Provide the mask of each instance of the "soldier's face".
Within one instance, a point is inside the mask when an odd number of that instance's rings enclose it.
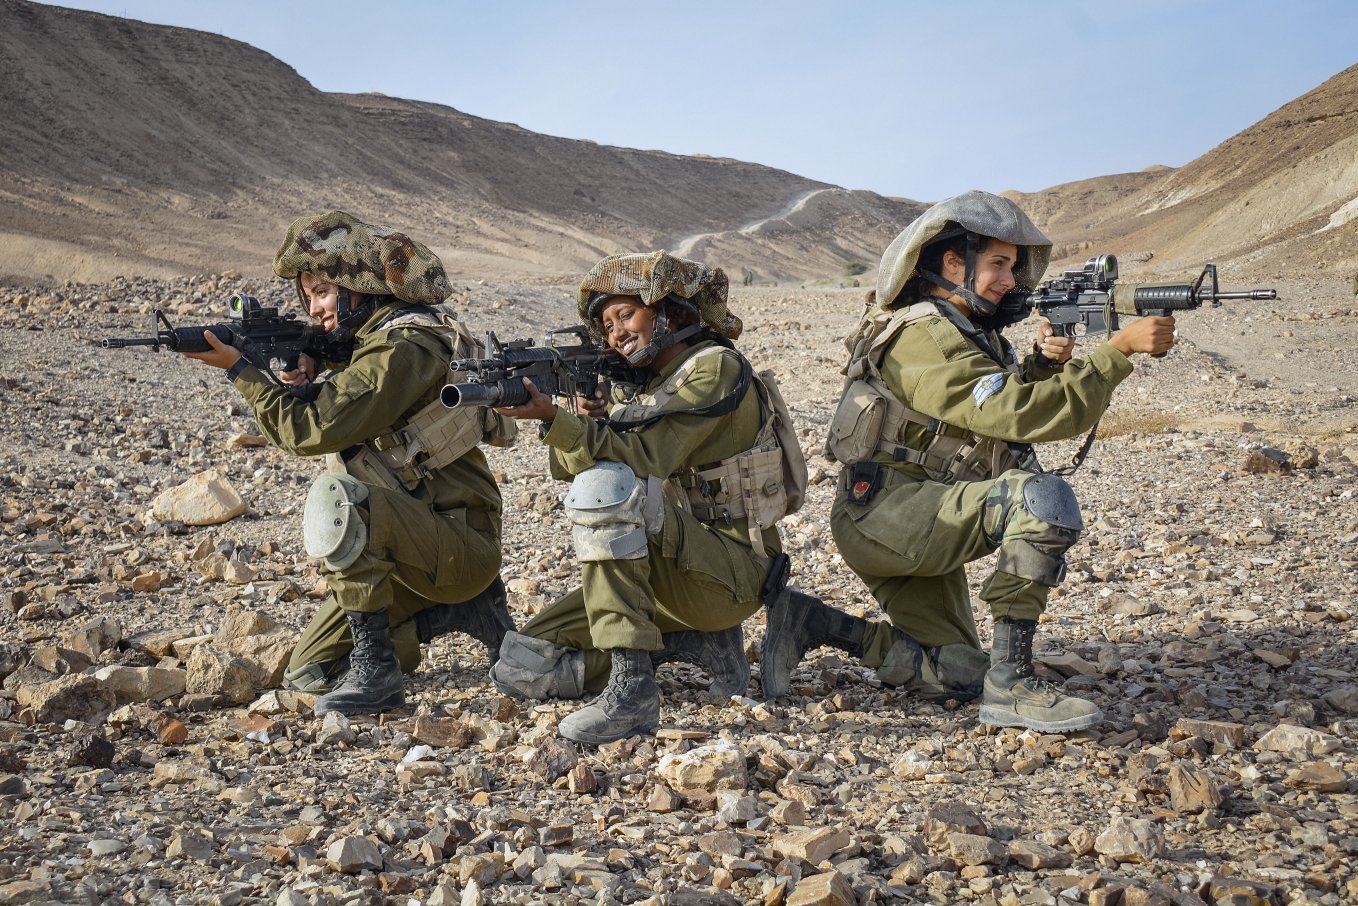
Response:
[[[975,268],[975,293],[998,304],[1002,297],[1016,285],[1014,270],[1018,260],[1018,249],[1014,244],[992,238],[978,255]],[[965,279],[965,259],[950,251],[945,254],[943,263],[944,277],[951,282],[962,285]]]
[[[309,273],[302,273],[301,278],[302,290],[308,301],[310,315],[328,332],[334,329],[338,323],[337,307],[339,287],[335,284]]]
[[[645,347],[653,339],[656,316],[654,310],[642,304],[638,298],[630,296],[615,296],[606,300],[602,309],[601,317],[605,339],[610,348],[625,356],[629,355]]]

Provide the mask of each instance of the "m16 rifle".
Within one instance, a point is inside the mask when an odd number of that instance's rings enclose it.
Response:
[[[505,407],[521,405],[529,401],[530,396],[521,379],[526,377],[544,394],[573,400],[578,396],[593,397],[606,379],[637,383],[638,372],[613,350],[596,345],[584,326],[574,326],[548,332],[541,347],[530,338],[501,343],[492,331],[486,334],[486,357],[452,360],[451,367],[456,375],[465,375],[465,382],[444,385],[439,398],[449,409],[464,406]],[[561,338],[573,338],[573,342],[561,342]]]
[[[135,338],[109,338],[102,341],[101,347],[113,349],[148,346],[154,351],[164,348],[174,352],[206,352],[212,349],[203,334],[210,331],[222,343],[238,348],[245,359],[272,377],[271,364],[278,360],[286,371],[296,369],[299,355],[304,352],[319,360],[338,360],[348,358],[348,350],[339,344],[326,340],[326,332],[318,325],[298,320],[295,313],[280,314],[278,307],[262,305],[257,298],[244,294],[231,295],[228,304],[230,320],[210,325],[175,328],[159,308],[152,315],[150,336]]]
[[[1278,298],[1274,288],[1224,292],[1219,289],[1216,264],[1208,263],[1193,283],[1135,284],[1118,283],[1118,263],[1113,254],[1102,254],[1088,260],[1082,268],[1066,270],[1061,277],[1043,283],[1029,298],[1032,308],[1050,323],[1058,336],[1077,337],[1077,325],[1083,325],[1085,333],[1103,332],[1110,335],[1119,328],[1118,314],[1140,316],[1165,316],[1199,308],[1206,302],[1218,308],[1224,300],[1269,300]]]

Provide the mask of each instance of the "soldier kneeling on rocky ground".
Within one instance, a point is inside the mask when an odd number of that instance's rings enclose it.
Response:
[[[670,659],[697,662],[712,674],[711,692],[724,696],[745,693],[750,675],[740,623],[759,608],[768,563],[781,551],[776,521],[799,506],[805,487],[805,461],[771,374],[757,374],[732,344],[743,324],[727,307],[727,280],[722,271],[661,252],[607,257],[587,274],[578,293],[578,317],[605,343],[638,370],[635,385],[615,384],[605,417],[603,400],[579,400],[574,411],[556,404],[528,383],[531,399],[523,405],[499,410],[517,419],[539,419],[553,476],[573,481],[565,500],[584,583],[506,638],[490,676],[501,690],[536,699],[581,697],[587,689],[604,689],[592,703],[561,720],[558,731],[569,740],[597,744],[658,729],[660,704],[654,666]]]
[[[1026,317],[1028,310],[1012,292],[1032,292],[1046,269],[1052,245],[1013,201],[983,192],[969,192],[936,204],[905,229],[883,255],[874,299],[847,345],[851,351],[845,390],[831,424],[827,451],[843,465],[831,518],[832,534],[846,563],[862,578],[889,618],[887,622],[866,621],[796,592],[771,601],[761,669],[765,692],[775,697],[789,690],[791,673],[808,649],[828,643],[874,667],[883,682],[934,700],[981,698],[980,719],[985,724],[1063,733],[1092,726],[1103,718],[1095,703],[1063,693],[1034,675],[1033,638],[1050,592],[1065,576],[1064,556],[1084,527],[1074,492],[1062,477],[1042,471],[1030,444],[1074,437],[1092,427],[1109,405],[1114,388],[1132,372],[1129,355],[1166,352],[1175,340],[1173,318],[1146,317],[1123,328],[1083,359],[1072,359],[1074,339],[1056,336],[1045,321],[1022,364],[1000,329]],[[996,569],[980,591],[994,621],[994,641],[989,656],[980,648],[964,565],[998,550]]]
[[[249,404],[262,432],[276,446],[301,456],[326,455],[329,472],[310,486],[304,518],[306,552],[318,558],[330,593],[295,647],[286,679],[296,689],[327,692],[316,702],[315,712],[377,713],[405,705],[403,675],[419,665],[421,643],[457,630],[482,641],[493,661],[505,632],[513,628],[501,579],[501,498],[478,442],[512,442],[514,426],[485,409],[448,410],[438,399],[452,358],[478,356],[481,347],[444,302],[451,290],[440,260],[426,247],[404,235],[337,211],[295,221],[275,258],[274,272],[294,283],[299,300],[322,326],[333,362],[301,355],[297,368],[275,377],[245,362],[239,351],[205,332],[211,351],[186,355],[223,370]]]

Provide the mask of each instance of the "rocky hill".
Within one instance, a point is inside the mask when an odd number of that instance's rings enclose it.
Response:
[[[283,226],[300,213],[336,206],[420,232],[457,273],[525,278],[578,273],[605,253],[688,243],[700,258],[710,244],[738,280],[747,268],[759,280],[836,279],[849,260],[871,261],[921,205],[840,189],[770,168],[736,161],[619,148],[546,136],[434,104],[376,96],[321,93],[285,64],[258,49],[219,36],[13,0],[0,0],[0,100],[9,121],[0,141],[0,274],[81,279],[229,269],[256,271],[268,260]]]
[[[1324,275],[1352,274],[1358,263],[1358,65],[1344,71],[1181,168],[1164,168],[1074,182],[1031,194],[1011,193],[1053,236],[1063,257],[1075,259],[1092,250],[1111,250],[1133,260],[1151,257],[1152,269],[1185,267],[1204,260],[1233,261],[1243,270],[1262,273],[1303,268]]]

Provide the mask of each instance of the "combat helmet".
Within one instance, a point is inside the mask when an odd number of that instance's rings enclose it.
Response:
[[[651,362],[660,350],[693,337],[705,326],[728,340],[735,340],[743,330],[742,320],[730,312],[727,304],[728,280],[721,268],[710,268],[698,262],[679,258],[663,250],[652,253],[608,256],[594,266],[581,282],[578,295],[579,317],[600,342],[604,339],[600,317],[604,301],[613,296],[633,296],[657,312],[652,341],[627,357],[632,366],[643,367]],[[677,329],[670,328],[666,302],[690,313],[696,322]]]
[[[395,230],[364,222],[341,210],[297,219],[291,226],[273,262],[276,275],[295,281],[299,298],[305,303],[301,287],[301,273],[311,273],[339,286],[338,330],[350,334],[364,323],[375,308],[374,296],[390,296],[410,304],[439,304],[452,293],[441,261],[428,247]],[[362,293],[366,301],[354,307],[349,293]]]
[[[985,318],[995,314],[998,304],[975,293],[975,259],[988,237],[1015,244],[1020,250],[1020,260],[1015,272],[1016,283],[1015,292],[1026,293],[1033,291],[1045,272],[1051,253],[1051,242],[1012,200],[986,192],[974,190],[937,202],[903,230],[888,247],[879,266],[876,300],[884,308],[891,307],[908,282],[916,276],[964,299],[976,317]],[[961,235],[966,235],[966,265],[964,285],[959,286],[930,271],[918,268],[921,251],[930,244]]]

